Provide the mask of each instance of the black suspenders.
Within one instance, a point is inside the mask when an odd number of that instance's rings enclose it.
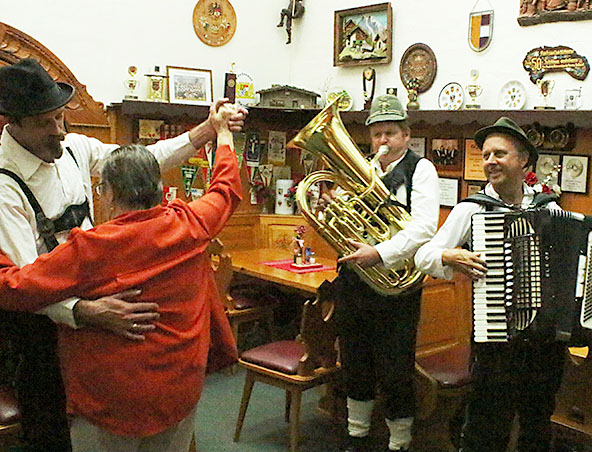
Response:
[[[17,183],[27,198],[35,214],[38,232],[45,244],[48,252],[54,249],[58,244],[55,233],[71,229],[75,227],[80,226],[86,217],[90,218],[90,206],[87,198],[82,204],[69,206],[61,216],[54,220],[48,219],[44,213],[38,201],[24,181],[18,175],[11,171],[0,167],[0,173],[10,177]],[[79,169],[78,163],[71,149],[67,146],[66,148],[69,153]]]

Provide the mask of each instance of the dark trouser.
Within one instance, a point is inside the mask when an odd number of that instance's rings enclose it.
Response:
[[[485,452],[502,452],[506,450],[510,435],[515,414],[519,417],[520,431],[517,449],[520,452],[544,452],[550,450],[551,432],[550,418],[554,410],[556,393],[560,386],[565,356],[565,344],[556,342],[536,340],[528,341],[519,339],[507,344],[492,343],[475,344],[475,360],[473,370],[473,382],[474,388],[470,396],[463,428],[461,443],[464,451]]]
[[[25,439],[32,450],[36,452],[67,452],[71,450],[66,410],[66,401],[57,352],[57,329],[54,323],[44,316],[31,314],[0,311],[0,329],[3,340],[11,340],[12,348],[20,361],[16,374],[15,386],[23,417],[21,422]]]
[[[396,296],[386,297],[377,294],[357,277],[353,272],[342,269],[337,284],[338,291],[336,318],[342,356],[342,370],[344,377],[347,397],[360,401],[374,400],[377,386],[385,399],[385,415],[390,420],[414,416],[415,408],[415,399],[413,379],[414,372],[416,336],[420,310],[421,290]]]

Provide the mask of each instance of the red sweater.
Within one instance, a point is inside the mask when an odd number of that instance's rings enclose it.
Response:
[[[156,323],[156,330],[147,334],[144,342],[136,342],[93,328],[74,329],[60,328],[60,354],[70,413],[82,416],[101,428],[120,435],[140,437],[156,434],[185,418],[200,398],[212,336],[218,353],[214,358],[236,359],[236,348],[216,287],[209,258],[204,251],[210,240],[217,235],[241,199],[240,179],[235,153],[228,145],[217,148],[215,168],[209,190],[201,199],[190,203],[176,200],[165,206],[127,213],[87,231],[74,228],[67,242],[23,268],[3,268],[0,273],[0,309],[33,311],[71,296],[91,299],[138,287],[143,293],[135,300],[159,303],[160,318]],[[4,257],[0,264],[13,265]]]

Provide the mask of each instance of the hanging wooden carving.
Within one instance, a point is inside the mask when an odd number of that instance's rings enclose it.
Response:
[[[520,0],[520,8],[518,22],[521,26],[529,26],[544,23],[563,21],[569,21],[592,20],[592,15],[591,0]]]
[[[566,46],[548,47],[545,46],[533,49],[528,52],[523,62],[524,69],[529,72],[530,80],[534,83],[543,78],[544,74],[548,72],[560,72],[564,71],[577,80],[584,80],[587,76],[590,70],[590,66],[586,57],[578,54],[572,49]]]
[[[237,20],[234,9],[228,0],[219,0],[215,1],[209,0],[199,0],[196,5],[193,12],[193,21],[194,31],[201,41],[210,46],[221,46],[229,42],[235,33]]]

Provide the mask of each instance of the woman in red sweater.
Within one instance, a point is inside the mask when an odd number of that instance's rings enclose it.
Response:
[[[160,317],[155,323],[156,328],[145,333],[145,341],[131,342],[125,338],[94,328],[76,330],[64,328],[59,332],[60,355],[68,402],[68,411],[73,417],[71,433],[74,452],[129,451],[179,452],[188,449],[194,425],[193,416],[202,388],[208,360],[218,358],[218,364],[228,364],[236,360],[236,347],[218,295],[208,255],[204,252],[211,239],[217,235],[241,200],[240,176],[231,133],[227,123],[232,111],[227,105],[210,114],[210,121],[217,133],[217,147],[211,185],[203,197],[190,203],[174,200],[166,206],[161,205],[162,186],[158,164],[150,152],[138,145],[126,146],[114,151],[106,160],[102,171],[101,194],[113,213],[113,219],[90,230],[74,229],[67,242],[20,270],[4,257],[0,263],[7,266],[0,273],[0,309],[33,311],[73,295],[91,299],[132,289],[142,290],[135,301],[158,303]],[[145,331],[141,326],[131,325],[141,333]]]

